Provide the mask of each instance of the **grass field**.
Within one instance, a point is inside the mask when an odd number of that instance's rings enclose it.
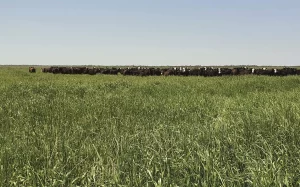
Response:
[[[55,75],[38,72],[34,74],[28,73],[28,67],[5,67],[0,67],[0,186],[230,186],[300,186],[300,76],[277,77],[257,76],[203,77],[134,77],[95,75]]]

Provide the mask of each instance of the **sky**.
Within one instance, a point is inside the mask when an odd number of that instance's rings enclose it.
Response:
[[[49,1],[35,0],[0,0],[0,64],[19,65],[123,65],[160,66],[172,65],[177,66],[200,65],[204,66],[231,65],[260,65],[289,66],[300,65],[300,0],[294,0],[159,0],[53,0]]]

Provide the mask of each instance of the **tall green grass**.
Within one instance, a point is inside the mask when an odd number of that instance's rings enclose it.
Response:
[[[0,73],[0,186],[231,186],[300,186],[300,76],[281,77],[251,76],[217,77],[208,78],[200,77],[132,77],[101,75],[92,76],[86,75],[57,75],[40,73],[30,74],[24,67],[1,67]]]

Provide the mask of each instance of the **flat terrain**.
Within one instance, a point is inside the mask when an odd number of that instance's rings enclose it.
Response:
[[[185,77],[173,76],[145,77],[102,75],[57,75],[38,72],[28,74],[28,67],[17,67],[2,66],[0,72],[0,186],[207,186],[300,186],[300,76],[273,77],[261,76],[194,77]]]

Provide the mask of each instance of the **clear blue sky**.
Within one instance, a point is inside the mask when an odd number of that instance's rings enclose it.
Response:
[[[53,0],[49,1],[37,0],[0,0],[0,64],[83,65],[218,65],[300,65],[300,0],[163,0]]]

